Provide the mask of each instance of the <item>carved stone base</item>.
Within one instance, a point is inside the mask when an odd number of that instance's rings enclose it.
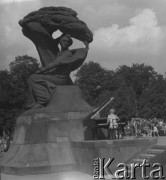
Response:
[[[92,107],[91,107],[82,99],[81,94],[78,88],[74,86],[58,86],[54,95],[51,100],[49,104],[46,108],[34,109],[28,111],[22,114],[17,120],[14,136],[13,142],[9,150],[5,156],[0,159],[0,169],[1,173],[22,175],[29,174],[36,174],[57,172],[72,171],[77,170],[77,166],[73,154],[71,146],[71,141],[79,141],[84,140],[83,119],[92,111]]]

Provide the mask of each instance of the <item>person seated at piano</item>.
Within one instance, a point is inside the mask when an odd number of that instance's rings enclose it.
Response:
[[[120,119],[119,118],[115,113],[115,109],[110,109],[110,113],[107,118],[107,124],[109,125],[108,130],[108,139],[116,139],[117,136],[118,138],[118,123],[117,123]]]

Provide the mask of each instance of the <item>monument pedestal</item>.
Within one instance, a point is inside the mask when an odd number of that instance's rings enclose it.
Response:
[[[58,86],[48,106],[44,108],[36,109],[32,109],[24,113],[17,119],[13,142],[9,150],[5,156],[0,159],[0,169],[1,173],[10,174],[24,175],[28,174],[43,174],[57,172],[77,171],[77,167],[76,162],[74,158],[73,153],[71,146],[71,141],[80,141],[84,140],[83,120],[93,109],[82,99],[80,91],[76,86]]]

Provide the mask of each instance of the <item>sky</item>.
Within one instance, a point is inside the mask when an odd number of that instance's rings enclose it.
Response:
[[[30,40],[22,35],[21,28],[18,24],[19,20],[32,11],[38,10],[42,7],[53,6],[62,6],[71,8],[78,13],[78,18],[86,23],[89,28],[93,33],[94,40],[90,45],[89,53],[85,62],[92,61],[100,63],[106,69],[114,70],[122,65],[130,66],[134,63],[143,63],[147,65],[151,65],[156,71],[164,75],[166,71],[166,15],[166,0],[0,0],[0,71],[8,68],[9,63],[14,60],[16,56],[25,54],[40,59],[34,45]],[[83,43],[74,40],[75,44],[73,47],[83,47]]]

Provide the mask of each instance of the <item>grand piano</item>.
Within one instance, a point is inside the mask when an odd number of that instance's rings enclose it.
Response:
[[[100,113],[105,107],[111,103],[114,99],[112,96],[111,98],[110,98],[104,102],[97,108],[92,111],[93,112],[89,114],[88,119],[90,122],[91,120],[91,126],[93,130],[93,135],[94,139],[106,139],[108,135],[108,130],[109,124],[107,122],[107,117],[100,117]],[[124,134],[124,130],[125,122],[122,122],[121,119],[118,123],[119,130],[123,132],[121,133]]]

